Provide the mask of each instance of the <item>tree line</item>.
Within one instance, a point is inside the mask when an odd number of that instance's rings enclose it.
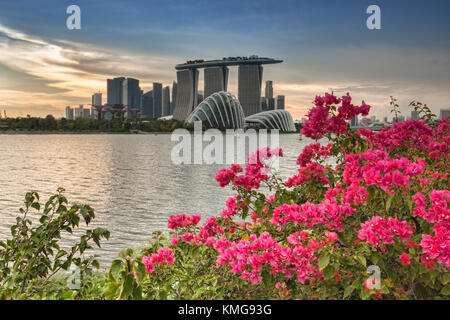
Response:
[[[73,120],[67,120],[66,118],[56,119],[53,115],[48,115],[44,118],[38,117],[29,117],[7,118],[0,119],[0,131],[33,131],[56,132],[128,132],[131,130],[137,130],[147,132],[171,132],[176,129],[184,127],[184,122],[175,120],[160,120],[156,119],[148,120],[123,120],[119,119],[109,120],[101,120],[86,118],[80,118]]]

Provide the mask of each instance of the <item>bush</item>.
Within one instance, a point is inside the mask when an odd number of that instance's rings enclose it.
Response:
[[[346,122],[358,114],[367,115],[370,107],[363,102],[360,106],[352,105],[350,95],[339,98],[330,93],[316,99],[301,133],[312,139],[329,138],[329,145],[314,143],[306,146],[298,158],[298,172],[285,181],[270,172],[270,159],[283,154],[281,150],[262,149],[250,156],[245,171],[238,165],[220,170],[215,177],[221,187],[231,185],[237,194],[226,202],[226,209],[216,217],[211,217],[199,228],[200,215],[176,215],[169,218],[168,227],[173,230],[167,240],[161,233],[156,233],[150,247],[137,252],[130,249],[122,253],[111,265],[105,297],[109,299],[376,299],[447,299],[449,294],[450,241],[449,236],[450,224],[448,166],[449,136],[450,122],[446,119],[436,122],[425,107],[421,119],[397,123],[376,133],[364,130],[353,131]]]
[[[40,211],[39,195],[35,192],[27,193],[25,199],[25,208],[20,209],[22,216],[17,217],[16,224],[11,227],[12,238],[4,242],[0,240],[0,298],[11,299],[73,298],[77,294],[81,295],[85,294],[85,289],[91,286],[93,269],[98,268],[99,264],[95,256],[83,257],[86,249],[92,249],[91,242],[99,246],[102,238],[109,239],[109,232],[101,227],[91,230],[86,230],[85,234],[67,250],[61,248],[59,241],[64,233],[73,233],[74,229],[78,227],[81,219],[88,225],[95,217],[93,210],[87,205],[74,205],[67,208],[67,200],[62,194],[64,190],[60,188],[55,195],[51,196],[45,204],[38,221],[39,225],[35,228],[29,216],[32,210]],[[73,265],[78,269],[80,280],[79,287],[76,291],[68,290],[67,275],[63,275],[60,271],[67,270]]]

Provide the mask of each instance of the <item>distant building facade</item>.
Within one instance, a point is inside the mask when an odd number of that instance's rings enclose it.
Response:
[[[227,86],[229,70],[227,66],[215,66],[213,67],[209,67],[204,69],[204,98],[208,97],[212,94],[218,92],[227,90]]]
[[[123,83],[126,79],[123,77],[119,77],[117,78],[111,79],[107,79],[107,104],[111,105],[118,104],[122,104],[123,102]]]
[[[163,113],[162,106],[162,85],[163,84],[154,82],[153,85],[153,91],[152,89],[153,95],[153,118],[157,118],[161,117]]]
[[[175,107],[176,103],[177,89],[177,82],[175,81],[173,81],[172,87],[172,91],[171,106],[170,115],[174,115],[173,114]]]
[[[199,71],[196,69],[187,69],[183,70],[177,71],[177,85],[178,83],[176,101],[173,118],[177,120],[185,120],[197,105],[197,98],[198,79]]]
[[[263,70],[263,66],[256,64],[245,64],[243,65],[239,65],[238,70],[238,98],[242,106],[244,113],[246,117],[260,112],[262,111],[260,98],[261,96],[261,89]]]
[[[167,86],[162,89],[162,116],[166,116],[170,115],[170,88],[171,87]]]
[[[94,106],[102,106],[102,93],[94,93],[92,96],[92,101],[91,105]]]
[[[74,120],[74,109],[69,106],[67,106],[65,110],[65,114],[66,114],[65,118],[68,120]]]
[[[126,78],[122,83],[122,101],[121,103],[125,106],[131,108],[140,108],[141,106],[141,90],[139,86],[139,80],[131,78]]]
[[[285,96],[283,95],[277,95],[275,99],[275,108],[278,110],[284,110],[285,108]]]
[[[143,95],[142,100],[141,117],[144,118],[150,119],[154,118],[153,103],[153,90],[151,91],[149,91]]]

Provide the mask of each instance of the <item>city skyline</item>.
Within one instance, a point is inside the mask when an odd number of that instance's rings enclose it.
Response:
[[[376,1],[382,11],[382,30],[368,30],[365,25],[367,1],[347,1],[345,6],[321,1],[312,4],[305,1],[280,1],[276,3],[265,1],[231,2],[217,11],[219,4],[200,1],[188,4],[178,1],[165,1],[156,8],[153,4],[130,1],[132,5],[101,1],[91,2],[77,1],[82,13],[82,30],[68,30],[65,25],[67,3],[63,1],[44,1],[48,5],[11,3],[0,3],[0,111],[6,109],[9,116],[44,116],[48,114],[63,116],[67,105],[90,104],[92,94],[97,91],[107,97],[106,79],[121,76],[138,79],[144,93],[151,90],[153,82],[160,82],[163,87],[170,86],[176,78],[175,66],[191,59],[216,59],[221,57],[251,55],[270,56],[284,60],[282,64],[265,69],[262,81],[272,80],[275,84],[276,95],[286,96],[285,107],[296,120],[304,117],[315,95],[334,90],[336,94],[342,95],[349,91],[357,104],[363,99],[374,107],[370,114],[381,118],[389,113],[389,95],[397,97],[404,115],[408,115],[407,104],[414,99],[428,104],[436,114],[449,107],[450,63],[448,56],[450,23],[446,17],[450,4],[445,1],[435,1],[432,6],[423,1],[398,1],[395,5],[385,1]],[[230,69],[228,91],[237,95],[237,70]],[[135,17],[126,25],[112,23],[119,15]],[[198,87],[203,88],[203,74],[199,74]]]

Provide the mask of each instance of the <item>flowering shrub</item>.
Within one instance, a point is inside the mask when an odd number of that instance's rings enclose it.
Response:
[[[450,120],[446,118],[436,123],[428,113],[419,121],[411,120],[395,124],[378,132],[351,129],[347,121],[357,115],[367,115],[371,107],[363,102],[360,106],[353,105],[349,94],[339,98],[330,93],[316,99],[300,134],[313,139],[328,138],[329,145],[314,143],[305,147],[298,157],[298,172],[284,181],[271,173],[269,163],[271,158],[284,156],[280,149],[263,149],[251,154],[245,169],[238,165],[220,170],[215,177],[221,187],[231,186],[237,193],[226,201],[225,208],[217,217],[210,217],[199,227],[200,215],[180,215],[169,218],[168,228],[173,229],[169,243],[158,233],[150,247],[131,258],[123,257],[125,262],[121,270],[118,261],[111,266],[112,281],[106,293],[107,297],[184,298],[321,299],[445,299],[449,296],[450,239],[448,161]],[[380,270],[380,280],[372,278],[369,266],[374,266]],[[116,276],[121,273],[124,280],[121,286]]]

